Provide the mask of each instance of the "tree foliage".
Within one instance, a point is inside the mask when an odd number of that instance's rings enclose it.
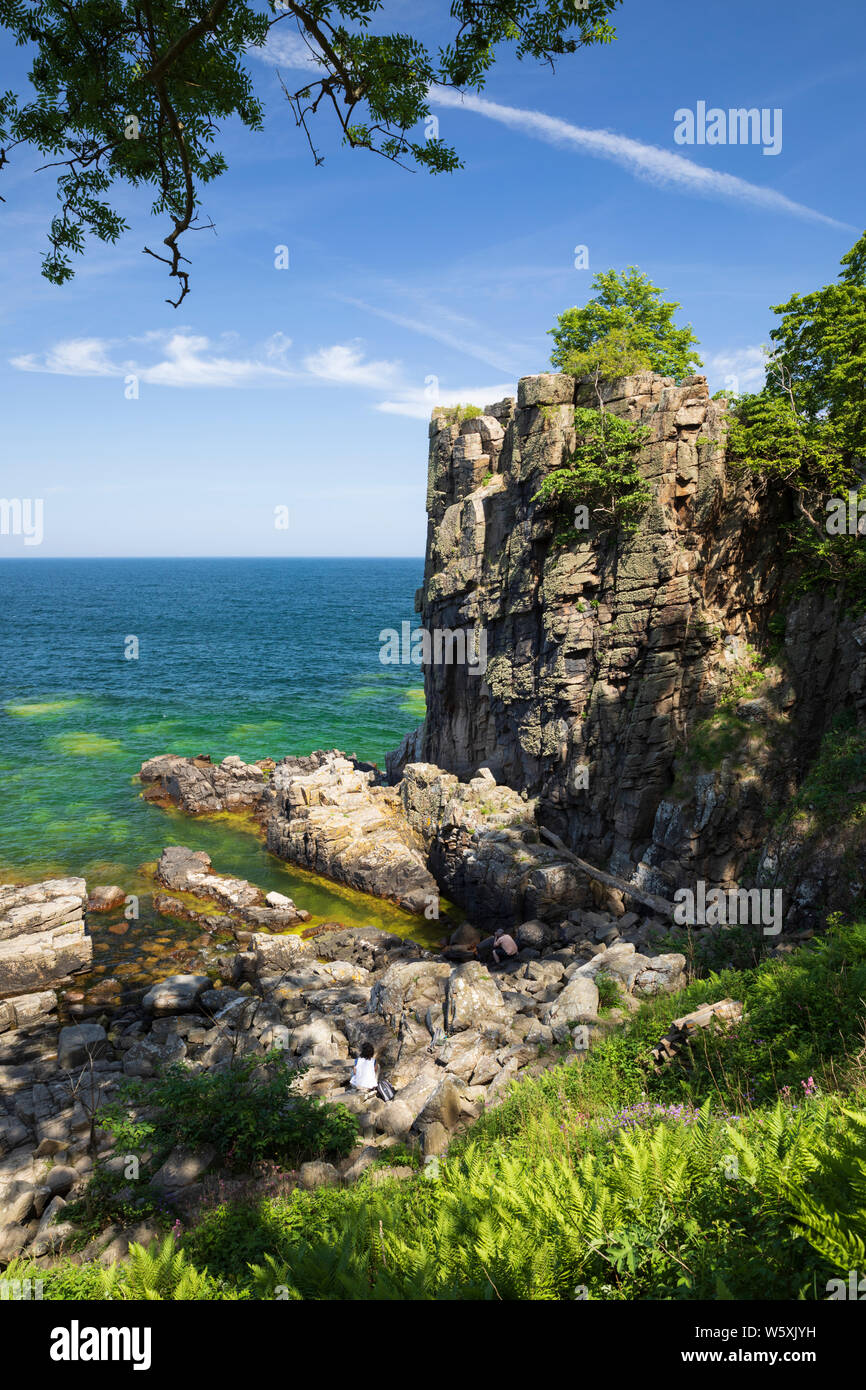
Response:
[[[782,485],[790,490],[798,520],[792,531],[792,548],[803,560],[802,588],[829,581],[842,582],[851,600],[866,599],[866,563],[862,535],[828,531],[828,505],[853,493],[860,499],[866,494],[866,233],[843,258],[839,281],[806,295],[795,294],[784,304],[773,307],[781,322],[770,333],[775,347],[768,356],[765,385],[760,392],[743,395],[735,401],[727,445],[728,460],[758,477],[765,486]]]
[[[642,370],[652,370],[678,379],[688,375],[701,363],[695,352],[697,341],[690,324],[680,329],[674,324],[674,313],[681,305],[661,300],[662,290],[635,266],[629,266],[622,274],[612,269],[594,276],[593,287],[597,292],[582,309],[575,307],[562,312],[550,333],[556,343],[551,356],[552,364],[560,370],[582,376],[596,373],[607,378],[626,375]]]
[[[59,208],[50,225],[42,273],[56,285],[73,277],[73,257],[83,252],[87,236],[114,243],[128,225],[111,200],[119,183],[152,190],[154,213],[172,221],[161,252],[144,249],[166,263],[178,286],[176,307],[189,291],[188,261],[178,247],[183,233],[211,225],[201,217],[201,188],[226,171],[226,159],[213,145],[225,123],[235,119],[251,130],[262,130],[264,114],[248,69],[248,50],[262,46],[275,26],[288,26],[311,62],[311,78],[294,91],[282,85],[295,120],[312,145],[311,122],[323,106],[336,117],[344,143],[440,173],[459,167],[457,152],[438,139],[423,140],[412,132],[430,113],[430,86],[481,89],[501,47],[508,44],[518,56],[549,61],[616,37],[607,18],[622,0],[591,0],[579,7],[570,0],[451,0],[452,40],[433,52],[408,32],[371,32],[384,0],[268,0],[265,5],[209,0],[0,0],[0,24],[31,57],[28,97],[10,90],[0,94],[0,170],[20,147],[47,161],[39,167],[56,169]]]
[[[553,503],[563,509],[584,505],[599,528],[604,530],[618,524],[627,530],[633,527],[650,500],[651,492],[639,469],[637,455],[649,433],[647,429],[604,410],[577,408],[573,414],[579,441],[573,455],[563,467],[554,469],[545,477],[534,499],[542,503]],[[574,539],[578,532],[571,530],[559,540]]]

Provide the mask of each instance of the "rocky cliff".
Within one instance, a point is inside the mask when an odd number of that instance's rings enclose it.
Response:
[[[846,709],[861,728],[866,704],[866,620],[846,618],[835,593],[811,594],[793,603],[786,598],[793,572],[784,527],[791,518],[790,501],[731,471],[725,457],[726,402],[711,400],[703,376],[675,382],[650,373],[605,384],[601,392],[604,408],[649,428],[638,462],[653,498],[633,532],[602,533],[594,526],[561,544],[562,519],[535,498],[543,478],[569,460],[577,442],[574,407],[597,405],[591,386],[566,375],[546,374],[521,380],[518,396],[463,422],[435,410],[430,428],[427,552],[424,585],[415,602],[425,628],[486,634],[486,673],[443,660],[425,666],[427,718],[388,765],[395,781],[408,763],[423,760],[466,781],[486,766],[498,781],[537,800],[537,818],[588,859],[663,895],[697,877],[724,886],[748,880],[787,880],[787,924],[810,924],[818,909],[851,904],[862,890],[848,850],[846,864],[814,826],[779,829],[778,815],[807,777],[832,719]],[[852,857],[862,859],[862,841],[855,833]]]

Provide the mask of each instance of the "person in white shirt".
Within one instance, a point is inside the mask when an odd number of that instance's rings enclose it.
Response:
[[[349,1084],[353,1088],[361,1090],[375,1090],[378,1084],[378,1068],[373,1047],[370,1043],[365,1043],[362,1047],[360,1056],[356,1059],[353,1072]]]

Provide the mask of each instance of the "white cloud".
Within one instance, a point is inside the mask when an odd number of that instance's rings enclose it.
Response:
[[[176,332],[168,337],[164,344],[165,355],[161,361],[141,367],[131,367],[145,383],[174,387],[215,387],[232,388],[245,385],[259,385],[288,379],[295,375],[289,368],[274,365],[259,358],[234,358],[213,353],[209,339],[183,332]]]
[[[286,359],[292,341],[280,333],[274,334],[259,350],[248,355],[232,355],[225,348],[235,335],[225,335],[221,346],[184,328],[173,333],[151,332],[130,340],[133,345],[153,347],[158,355],[156,360],[112,357],[113,342],[100,339],[71,339],[62,341],[43,354],[33,353],[11,359],[18,370],[76,376],[119,377],[135,373],[143,383],[176,388],[231,388],[282,385],[292,382],[329,383],[385,392],[398,386],[402,378],[396,362],[365,361],[362,347],[356,343],[327,346],[305,357],[302,368],[294,366]]]
[[[748,346],[716,353],[707,359],[705,370],[714,385],[717,379],[719,383],[718,389],[730,386],[739,392],[753,391],[762,387],[765,378],[766,362],[766,353],[763,346]]]
[[[121,378],[134,373],[143,384],[181,389],[200,388],[231,389],[294,385],[353,388],[388,397],[376,403],[376,411],[427,420],[434,406],[473,402],[480,405],[515,393],[514,381],[488,386],[441,390],[436,375],[426,377],[423,385],[414,386],[398,361],[366,360],[361,342],[328,345],[306,355],[299,366],[287,360],[292,340],[277,332],[254,353],[231,355],[226,349],[236,335],[224,334],[219,345],[187,328],[171,332],[151,331],[126,340],[126,350],[135,349],[138,355],[121,357],[117,342],[95,338],[63,340],[42,354],[30,354],[12,359],[12,365],[23,371],[79,376]],[[154,354],[149,361],[140,354],[148,347]]]
[[[454,390],[441,390],[437,384],[432,390],[428,388],[409,389],[396,393],[395,399],[385,400],[375,407],[381,413],[401,415],[428,421],[435,406],[451,406],[459,404],[474,404],[483,409],[485,405],[516,394],[516,385],[513,381],[494,385],[462,387]]]
[[[387,390],[398,382],[400,374],[398,364],[385,361],[365,362],[360,348],[353,344],[339,344],[316,351],[304,359],[304,367],[312,376],[331,382],[365,387],[376,390]]]
[[[323,66],[323,60],[318,57],[314,45],[305,41],[299,34],[273,27],[265,44],[248,50],[252,56],[256,57],[270,65],[300,70],[316,70]]]
[[[109,341],[97,338],[81,338],[62,341],[41,357],[37,354],[28,354],[11,359],[12,365],[21,371],[46,372],[59,375],[104,377],[120,375],[123,370],[108,359]]]
[[[849,225],[794,201],[775,191],[700,165],[674,152],[605,130],[582,128],[538,111],[511,107],[469,94],[463,95],[445,88],[433,87],[429,95],[432,105],[462,109],[476,113],[553,145],[571,147],[593,156],[610,160],[624,167],[639,178],[659,186],[675,186],[697,195],[721,197],[849,230]]]
[[[261,385],[292,378],[298,374],[283,364],[278,365],[257,357],[241,358],[231,357],[214,350],[208,338],[180,330],[173,333],[149,333],[131,342],[152,344],[162,349],[162,358],[148,363],[131,357],[120,361],[110,355],[115,344],[110,340],[92,338],[63,340],[43,354],[29,354],[11,359],[11,364],[19,370],[57,375],[115,377],[136,374],[143,383],[173,387],[235,387],[245,385]],[[265,346],[265,355],[280,364],[288,339],[274,346],[275,339]]]

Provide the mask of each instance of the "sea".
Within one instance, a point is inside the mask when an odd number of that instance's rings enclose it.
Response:
[[[381,664],[380,631],[417,623],[413,597],[424,576],[421,558],[139,559],[30,559],[0,560],[0,882],[31,882],[51,876],[79,875],[91,885],[115,882],[143,899],[142,919],[105,946],[105,967],[127,959],[144,933],[158,931],[172,945],[195,929],[155,918],[148,907],[154,863],[166,845],[181,844],[210,853],[215,869],[288,894],[318,922],[338,920],[348,926],[377,925],[423,938],[431,933],[397,908],[287,865],[267,852],[259,834],[236,816],[192,817],[143,801],[137,775],[142,761],[159,754],[210,755],[215,762],[232,753],[248,761],[335,747],[384,767],[385,756],[424,716],[423,682],[419,666]]]

